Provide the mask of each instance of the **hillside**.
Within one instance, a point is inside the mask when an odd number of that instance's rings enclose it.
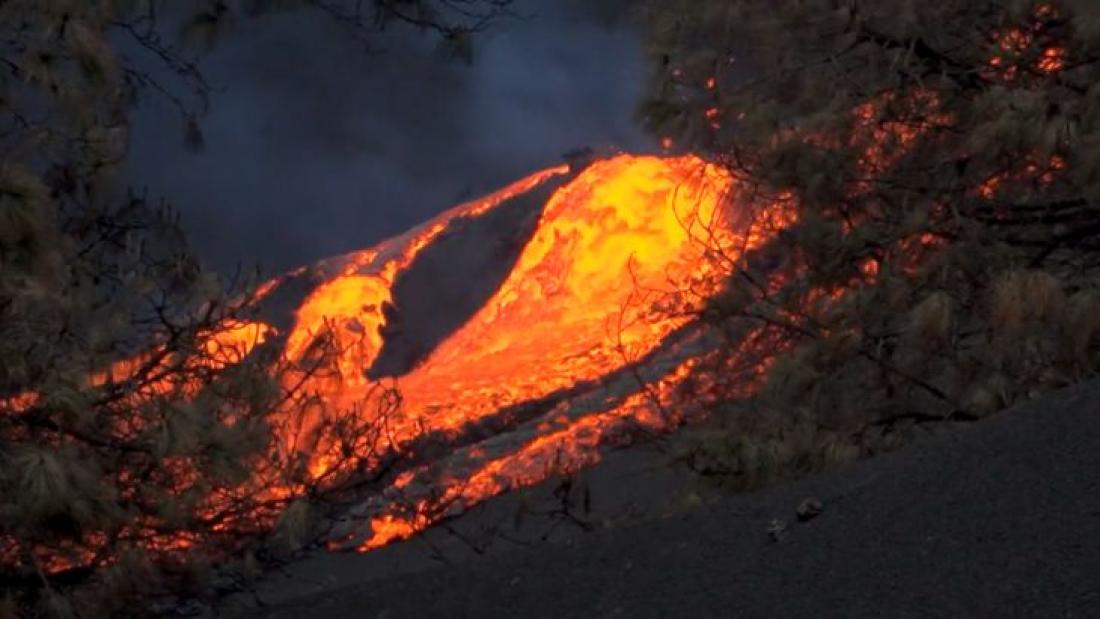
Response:
[[[252,617],[667,616],[819,616],[826,613],[860,616],[1087,616],[1100,601],[1095,578],[1100,566],[1100,381],[1064,390],[972,426],[842,470],[750,494],[725,498],[684,514],[628,526],[601,529],[575,538],[571,544],[548,544],[514,552],[490,553],[451,565],[386,577],[380,564],[358,584],[279,602]],[[825,507],[818,517],[799,524],[794,510],[807,496],[820,499]],[[776,541],[768,532],[774,518],[782,520],[787,531]]]

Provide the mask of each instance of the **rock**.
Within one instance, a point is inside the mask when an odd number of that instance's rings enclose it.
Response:
[[[823,510],[823,503],[819,500],[815,498],[805,498],[799,505],[796,510],[797,517],[800,522],[806,522],[818,516]]]
[[[772,519],[769,524],[767,531],[773,542],[778,542],[783,540],[787,536],[788,530],[787,524],[778,519]]]

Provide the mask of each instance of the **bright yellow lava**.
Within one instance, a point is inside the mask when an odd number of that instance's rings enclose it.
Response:
[[[421,367],[399,381],[411,412],[422,411],[422,421],[434,428],[455,428],[509,404],[537,398],[611,372],[624,365],[624,353],[633,358],[646,354],[684,321],[678,319],[636,320],[661,291],[670,292],[703,275],[707,266],[699,240],[715,222],[721,201],[731,187],[730,177],[694,157],[671,159],[623,155],[595,163],[549,199],[536,232],[501,288],[465,326],[442,343]]]

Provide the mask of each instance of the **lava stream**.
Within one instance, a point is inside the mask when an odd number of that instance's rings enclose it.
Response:
[[[623,155],[596,162],[556,191],[543,208],[537,228],[506,279],[465,325],[450,335],[416,368],[398,379],[403,405],[386,419],[388,447],[396,448],[429,432],[458,438],[465,429],[520,404],[535,404],[535,419],[498,419],[504,429],[488,439],[456,444],[453,457],[399,475],[387,493],[365,504],[358,517],[370,521],[371,536],[357,545],[366,550],[419,531],[441,517],[440,506],[449,514],[508,489],[541,481],[554,471],[572,470],[599,460],[599,446],[632,423],[655,430],[668,424],[641,395],[636,375],[622,376],[623,370],[657,350],[718,287],[711,279],[717,264],[705,255],[717,245],[744,251],[760,245],[790,220],[775,213],[734,233],[732,212],[734,184],[728,173],[695,157],[665,158]],[[347,355],[339,360],[341,380],[319,386],[331,411],[347,410],[371,388],[363,373],[382,346],[380,303],[392,301],[393,266],[380,275],[344,274],[322,284],[298,312],[299,325],[325,322],[342,329]],[[621,393],[586,407],[572,407],[578,385],[592,393],[608,393],[608,380]],[[683,369],[650,377],[671,389],[683,375]],[[312,470],[323,475],[329,464],[323,446],[318,446]],[[292,357],[304,344],[293,336],[288,351]],[[554,413],[563,406],[574,411],[570,416]],[[410,484],[418,488],[419,498],[409,497]],[[553,398],[566,398],[554,407]]]

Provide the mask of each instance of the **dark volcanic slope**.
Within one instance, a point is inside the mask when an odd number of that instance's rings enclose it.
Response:
[[[967,429],[844,470],[762,492],[731,498],[692,514],[583,536],[574,547],[551,546],[471,560],[466,564],[380,580],[303,599],[268,611],[266,616],[281,617],[688,616],[1093,616],[1100,611],[1100,381],[1043,399]],[[795,506],[809,495],[824,500],[824,513],[805,523],[795,522]],[[788,534],[776,543],[766,532],[773,517],[785,522]]]
[[[544,205],[570,176],[549,180],[536,188],[505,201],[495,209],[476,217],[459,217],[452,221],[444,233],[421,251],[393,285],[393,304],[387,316],[387,328],[383,332],[385,342],[370,371],[370,377],[399,376],[409,371],[426,356],[449,334],[463,325],[496,291],[508,276],[526,244],[535,231]]]

